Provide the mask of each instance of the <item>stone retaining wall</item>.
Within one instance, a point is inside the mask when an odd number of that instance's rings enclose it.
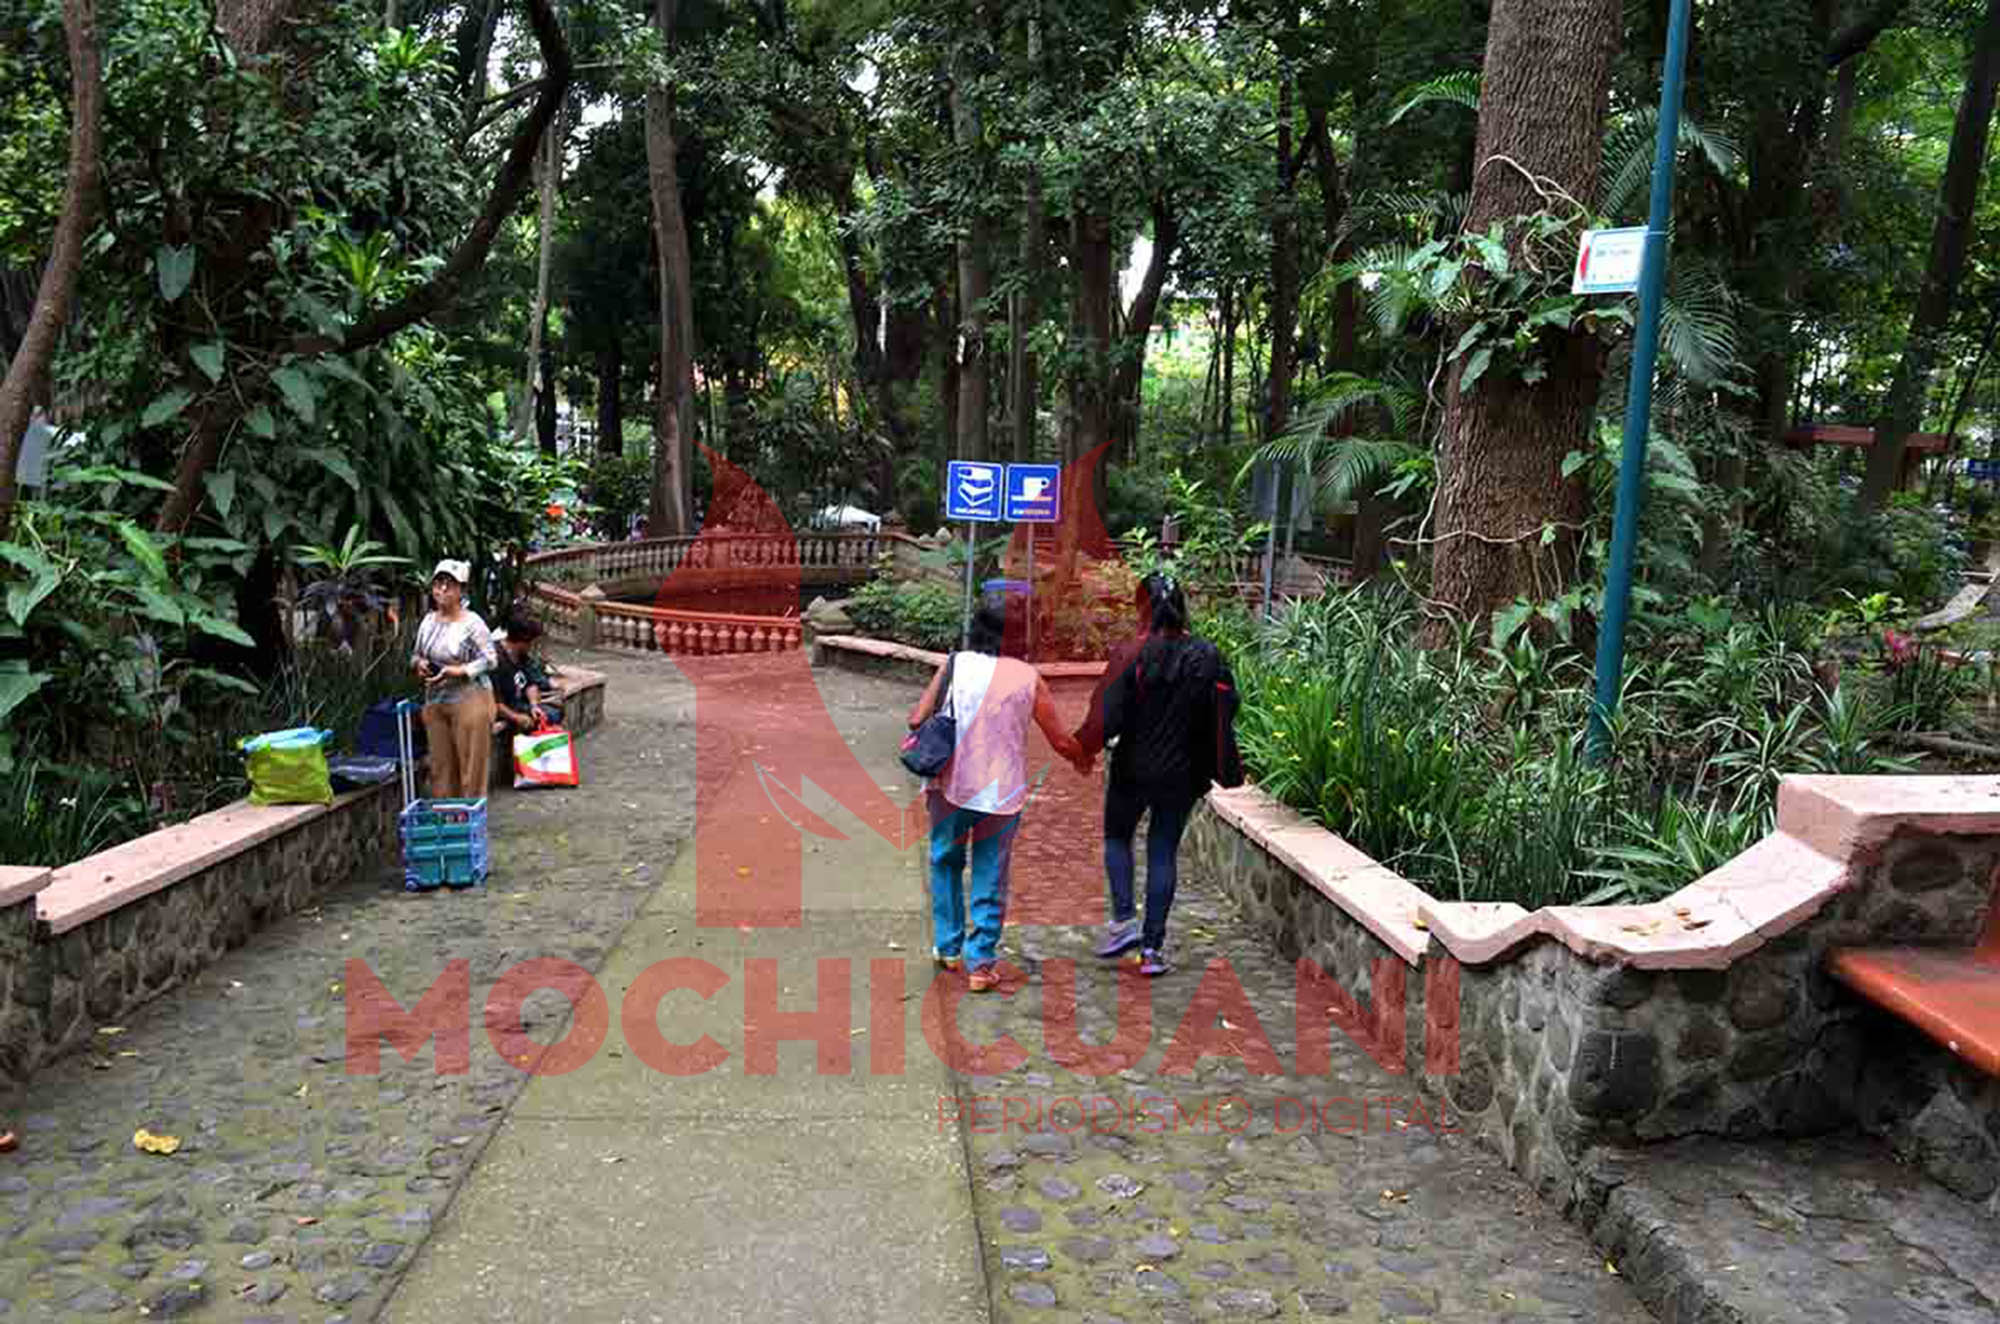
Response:
[[[1188,828],[1188,865],[1217,879],[1286,959],[1308,958],[1366,1006],[1379,1005],[1378,971],[1402,986],[1402,1060],[1547,1197],[1566,1205],[1586,1196],[1584,1174],[1595,1149],[1701,1134],[1738,1138],[1815,1135],[1855,1124],[1876,1132],[1956,1193],[2000,1210],[2000,1082],[1977,1074],[1912,1030],[1851,995],[1824,972],[1828,949],[1862,944],[1971,945],[1982,930],[2000,872],[2000,837],[1902,829],[1849,867],[1847,882],[1822,910],[1719,968],[1648,969],[1622,963],[1602,964],[1544,937],[1482,964],[1461,964],[1436,939],[1412,962],[1225,815],[1205,806]],[[1456,1071],[1427,1071],[1426,1054],[1447,1041],[1456,1024]],[[1424,1005],[1433,982],[1458,989],[1457,1007]]]
[[[331,809],[186,878],[56,935],[37,916],[37,898],[31,896],[0,911],[0,961],[5,967],[4,993],[0,993],[0,1084],[17,1085],[45,1062],[93,1043],[97,1029],[180,984],[249,938],[259,926],[310,906],[321,891],[383,866],[397,857],[400,788],[392,783],[339,797]]]
[[[0,870],[0,1087],[17,1086],[47,1061],[93,1044],[98,1029],[187,980],[274,920],[311,907],[326,890],[391,867],[400,857],[401,787],[395,781],[337,797],[331,807],[291,806],[245,812],[245,803],[151,835],[56,871]],[[560,678],[567,728],[579,735],[603,722],[605,683],[598,674],[573,669]],[[98,887],[133,896],[73,910],[51,908],[49,887],[58,882],[69,896]],[[221,841],[213,825],[241,818],[256,835]],[[149,864],[168,871],[149,880],[124,878]]]

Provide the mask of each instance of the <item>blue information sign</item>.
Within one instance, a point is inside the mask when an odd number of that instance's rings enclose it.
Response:
[[[955,460],[949,462],[946,483],[946,515],[949,520],[998,522],[1001,518],[1002,494],[1005,468],[1002,464]]]
[[[1058,521],[1060,506],[1060,465],[1016,464],[1007,467],[1005,491],[1005,519],[1009,521],[1037,523]]]
[[[1966,472],[1970,479],[1984,481],[2000,481],[2000,461],[1976,459],[1967,459],[1966,464]]]

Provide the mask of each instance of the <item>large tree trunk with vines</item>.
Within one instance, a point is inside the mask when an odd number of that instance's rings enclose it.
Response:
[[[52,246],[38,286],[34,308],[0,386],[0,535],[9,527],[16,496],[16,480],[22,444],[36,398],[45,382],[57,338],[66,317],[82,263],[84,243],[96,212],[101,156],[102,76],[93,0],[65,0],[63,11],[74,100],[66,188]]]
[[[1930,254],[1905,347],[1869,452],[1863,495],[1864,505],[1879,509],[1899,480],[1908,435],[1920,426],[1939,339],[1946,330],[1972,237],[1981,176],[2000,77],[2000,0],[1987,0],[1985,14],[1975,42],[1948,156]]]
[[[1125,322],[1121,350],[1112,383],[1113,412],[1110,433],[1127,457],[1136,459],[1142,415],[1142,392],[1147,349],[1163,292],[1180,239],[1179,216],[1168,201],[1160,197],[1153,202],[1153,245],[1147,267]]]
[[[1433,560],[1434,640],[1448,636],[1450,619],[1483,622],[1495,609],[1523,597],[1538,601],[1558,595],[1572,577],[1588,498],[1583,482],[1562,474],[1565,455],[1588,446],[1604,358],[1597,340],[1586,332],[1545,336],[1546,378],[1533,384],[1496,369],[1465,390],[1461,384],[1463,360],[1451,371],[1447,392]],[[1621,23],[1619,0],[1495,0],[1489,32],[1479,120],[1476,170],[1467,233],[1483,233],[1497,221],[1569,205],[1552,197],[1555,189],[1588,206],[1596,199],[1609,86]]]
[[[690,254],[678,176],[673,89],[663,85],[648,89],[645,114],[649,185],[658,253],[660,334],[659,388],[656,394],[654,466],[649,532],[653,537],[682,536],[693,532],[692,487],[693,451],[687,421],[691,418],[693,321]],[[672,47],[675,0],[656,0],[655,21],[668,47]]]

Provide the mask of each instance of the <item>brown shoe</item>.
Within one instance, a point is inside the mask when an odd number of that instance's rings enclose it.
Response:
[[[973,970],[968,981],[970,991],[974,993],[988,992],[998,987],[1000,983],[1000,977],[995,967],[988,965]]]

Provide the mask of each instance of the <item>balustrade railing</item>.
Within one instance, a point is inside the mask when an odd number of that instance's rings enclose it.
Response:
[[[803,623],[797,618],[627,605],[563,586],[645,577],[665,579],[679,569],[851,569],[865,574],[873,568],[879,555],[897,542],[915,542],[901,534],[807,534],[797,535],[731,535],[647,540],[561,549],[528,557],[529,590],[552,637],[583,646],[684,655],[711,655],[792,650],[803,645]],[[1232,559],[1232,575],[1253,598],[1261,596],[1262,554],[1245,554]],[[1317,557],[1295,556],[1322,585],[1349,583],[1352,569],[1347,564]],[[1274,586],[1281,596],[1307,590],[1294,574]]]
[[[583,583],[647,576],[666,577],[681,569],[791,568],[872,570],[879,555],[897,541],[913,541],[900,534],[807,533],[796,535],[717,535],[643,540],[560,549],[529,556],[526,563],[532,577],[545,581]]]

